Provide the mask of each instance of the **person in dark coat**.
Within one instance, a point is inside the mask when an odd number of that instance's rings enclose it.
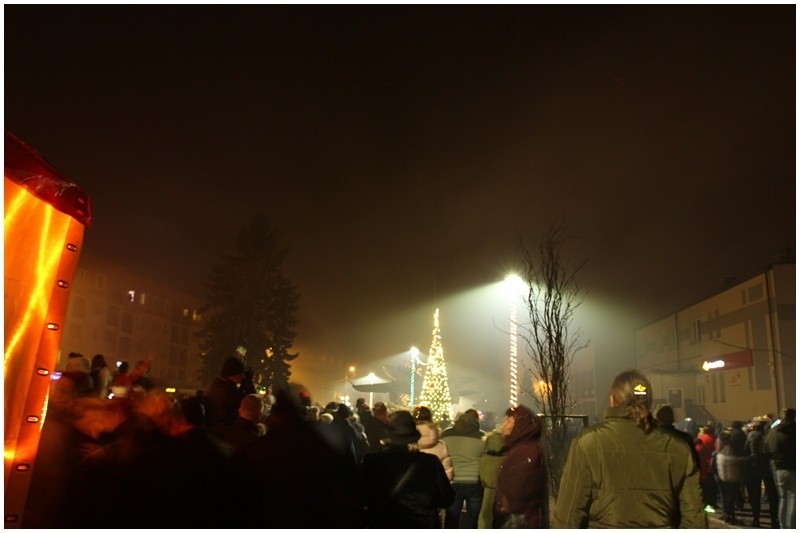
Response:
[[[655,413],[655,418],[657,422],[658,429],[666,432],[678,437],[686,442],[692,454],[699,471],[701,467],[699,455],[694,445],[694,438],[688,432],[675,428],[674,410],[671,405],[666,404],[659,407]]]
[[[268,431],[243,449],[234,466],[235,475],[240,488],[237,492],[238,508],[243,512],[226,526],[256,529],[343,529],[363,527],[363,511],[355,487],[356,476],[354,466],[349,465],[313,427],[321,424],[305,421],[306,407],[296,385],[290,384],[289,388],[282,388],[276,391],[276,401],[268,419]]]
[[[367,511],[367,528],[414,529],[439,528],[439,510],[447,507],[452,503],[455,494],[439,459],[433,455],[416,451],[416,447],[409,447],[421,438],[411,412],[400,410],[390,416],[391,427],[382,442],[386,448],[377,453],[367,455],[364,460],[362,474]]]
[[[795,509],[796,493],[795,482],[796,460],[795,428],[796,410],[792,408],[787,408],[783,411],[780,423],[767,433],[766,451],[771,454],[771,466],[779,493],[780,499],[778,516],[781,528],[786,529],[795,529]]]
[[[752,419],[751,424],[752,428],[747,434],[745,447],[751,458],[751,464],[745,476],[745,484],[752,511],[752,527],[760,527],[762,484],[768,497],[771,528],[776,529],[780,527],[778,516],[779,497],[770,468],[770,456],[766,451],[764,434],[768,426],[772,421],[765,415]]]
[[[223,431],[221,437],[232,449],[232,453],[238,453],[262,434],[259,424],[263,413],[264,405],[263,400],[256,394],[248,394],[243,398],[238,411],[239,415],[237,419],[233,424]]]
[[[244,365],[238,357],[232,356],[225,359],[219,376],[215,378],[206,391],[205,395],[206,425],[212,431],[220,435],[236,422],[242,400],[244,396],[238,385],[242,381],[245,371]]]
[[[527,407],[520,405],[509,410],[503,425],[503,434],[505,438],[505,446],[508,452],[499,468],[493,507],[493,528],[538,528],[547,527],[549,521],[546,515],[547,477],[544,455],[540,445],[542,422]]]

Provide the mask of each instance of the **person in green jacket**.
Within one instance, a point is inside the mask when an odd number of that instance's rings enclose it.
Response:
[[[493,522],[493,505],[497,482],[497,474],[505,456],[504,444],[505,440],[501,430],[495,430],[487,435],[485,441],[485,451],[479,463],[479,479],[483,487],[483,499],[478,518],[478,529],[491,529]]]
[[[610,406],[602,423],[586,429],[572,442],[556,500],[552,528],[708,528],[708,521],[704,512],[698,469],[688,445],[681,439],[665,432],[655,431],[656,423],[651,413],[653,391],[650,382],[637,370],[625,370],[614,379],[610,393]]]

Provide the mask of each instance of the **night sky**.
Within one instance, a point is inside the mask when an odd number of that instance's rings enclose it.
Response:
[[[562,216],[572,235],[571,254],[589,262],[578,278],[588,294],[580,328],[606,348],[596,355],[614,367],[633,364],[633,331],[719,291],[726,278],[742,281],[763,271],[796,243],[795,128],[795,5],[764,6],[440,5],[176,6],[5,6],[5,128],[38,150],[91,197],[94,217],[85,234],[85,253],[100,256],[199,297],[213,261],[232,250],[237,230],[260,209],[291,250],[283,272],[301,291],[297,349],[303,355],[340,359],[366,373],[415,344],[428,353],[434,308],[441,307],[445,359],[452,376],[467,383],[477,375],[485,388],[502,387],[509,304],[474,290],[496,282],[521,264],[520,243],[534,250],[547,227]]]

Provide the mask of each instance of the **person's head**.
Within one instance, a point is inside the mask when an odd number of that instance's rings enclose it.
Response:
[[[245,370],[245,367],[242,361],[236,356],[230,356],[224,360],[220,374],[221,377],[237,383],[241,382],[243,378]]]
[[[384,418],[388,417],[388,410],[384,402],[377,402],[373,407],[372,411],[374,416],[377,418]]]
[[[390,446],[406,446],[418,442],[421,437],[420,433],[416,427],[416,423],[411,413],[405,410],[399,410],[392,413],[389,417],[390,426],[387,435],[380,442]]]
[[[130,370],[130,366],[129,362],[125,361],[123,361],[118,365],[117,370],[119,374],[128,374]]]
[[[510,436],[514,426],[514,416],[513,418],[514,408],[510,406],[505,412],[505,416],[503,421],[501,424],[501,432],[504,437]]]
[[[637,370],[629,369],[618,374],[613,380],[610,391],[610,401],[611,407],[618,407],[623,409],[625,414],[635,420],[637,425],[646,433],[651,432],[656,423],[650,412],[652,405],[652,387],[648,379]]]
[[[104,356],[101,354],[97,354],[92,357],[91,363],[91,369],[98,369],[107,367],[107,363]]]
[[[332,424],[334,420],[334,417],[331,413],[327,412],[323,412],[319,417],[320,422],[323,423],[328,424]]]
[[[793,408],[785,408],[782,413],[782,421],[795,421],[796,417],[796,410]]]
[[[673,408],[669,405],[662,405],[656,410],[655,417],[659,426],[664,427],[674,426],[673,425],[675,421]]]
[[[358,398],[356,401],[356,410],[358,411],[369,410],[369,408],[366,402],[365,398]]]
[[[84,372],[88,373],[91,369],[91,366],[86,358],[81,354],[76,352],[72,352],[68,355],[68,359],[66,363],[64,368],[64,372]]]
[[[430,422],[434,419],[431,411],[428,407],[424,406],[416,406],[413,412],[413,416],[415,420],[425,422]]]
[[[477,410],[470,408],[472,409],[467,409],[463,414],[462,416],[470,416],[479,421],[481,419]]]
[[[264,403],[260,396],[256,394],[247,394],[242,400],[239,409],[239,415],[240,417],[255,423],[260,422],[264,407]]]
[[[203,426],[205,419],[205,409],[200,398],[196,396],[184,398],[180,401],[180,411],[184,419],[189,423],[195,426]]]
[[[523,405],[518,406],[507,409],[505,418],[502,424],[502,435],[511,443],[520,439],[539,439],[542,429],[542,423],[540,418],[534,415],[532,411]]]
[[[343,403],[339,403],[336,408],[336,410],[332,413],[335,419],[346,420],[350,417],[351,413],[351,409],[347,405]]]
[[[320,419],[320,407],[315,405],[311,405],[313,406],[308,407],[307,414],[307,421],[318,422]]]

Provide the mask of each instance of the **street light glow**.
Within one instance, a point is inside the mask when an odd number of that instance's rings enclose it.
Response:
[[[523,280],[516,274],[510,274],[506,276],[503,284],[507,294],[511,301],[510,308],[510,322],[509,333],[510,341],[509,354],[510,376],[510,393],[509,402],[511,407],[517,407],[519,400],[518,354],[517,345],[518,330],[517,319],[517,299],[525,293],[527,286]]]

